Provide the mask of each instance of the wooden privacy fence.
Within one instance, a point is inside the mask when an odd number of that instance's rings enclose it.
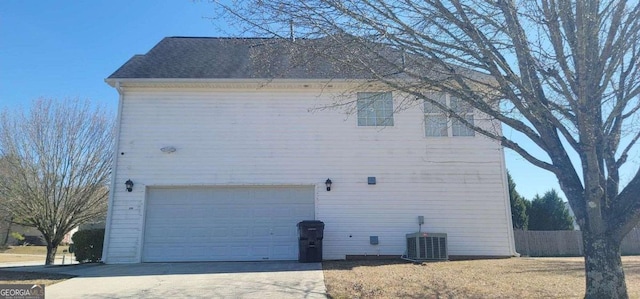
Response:
[[[514,230],[516,251],[523,256],[548,257],[559,256],[582,256],[583,252],[582,235],[581,231],[532,231]],[[637,227],[628,233],[621,245],[621,253],[624,255],[640,255],[640,228]]]

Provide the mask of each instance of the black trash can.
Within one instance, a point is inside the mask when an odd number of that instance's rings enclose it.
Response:
[[[300,222],[297,224],[299,237],[299,262],[303,263],[322,262],[322,244],[324,225],[323,221],[313,220],[306,220]]]

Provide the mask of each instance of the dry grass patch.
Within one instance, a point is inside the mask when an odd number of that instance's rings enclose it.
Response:
[[[0,253],[17,254],[21,254],[42,255],[46,255],[46,246],[9,246],[8,248],[0,251]],[[68,250],[69,246],[59,246],[57,250],[57,254],[62,254],[64,250]]]
[[[50,285],[75,277],[70,275],[48,273],[32,272],[23,272],[0,270],[0,284],[39,284]]]
[[[24,272],[0,270],[0,284],[38,284],[51,285],[68,279],[74,277],[69,275],[52,273],[30,272]],[[0,263],[39,261],[44,264],[46,253],[46,246],[10,246],[10,247],[0,251]],[[57,257],[61,256],[64,250],[68,250],[68,246],[59,246]]]
[[[441,297],[454,298],[550,298],[580,298],[584,296],[584,270],[582,258],[514,258],[510,259],[440,262],[414,264],[402,261],[335,261],[323,262],[325,282],[329,295],[333,298],[437,298]],[[622,257],[630,298],[640,298],[640,257]]]
[[[36,255],[11,254],[4,254],[0,253],[0,263],[24,262],[38,261],[42,261],[44,265],[44,256]]]
[[[24,262],[41,261],[44,265],[46,253],[46,246],[10,246],[4,249],[0,249],[0,263]],[[68,250],[69,246],[59,246],[56,255],[56,259],[60,259],[64,254],[64,250]],[[67,252],[66,257],[70,260],[72,259],[72,255]]]

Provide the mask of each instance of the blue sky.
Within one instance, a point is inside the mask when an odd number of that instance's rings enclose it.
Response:
[[[28,106],[31,101],[40,97],[61,99],[72,98],[89,99],[93,102],[104,105],[115,112],[118,98],[116,91],[104,83],[104,79],[135,54],[144,54],[165,36],[228,36],[227,27],[221,20],[212,21],[213,10],[207,1],[174,0],[143,1],[139,0],[49,1],[2,0],[0,4],[0,108],[13,110]],[[560,190],[555,177],[545,171],[530,165],[516,154],[506,150],[507,166],[515,180],[519,192],[529,200],[537,193],[541,194],[552,188]]]

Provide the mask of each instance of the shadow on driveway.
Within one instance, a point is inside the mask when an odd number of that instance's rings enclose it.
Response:
[[[58,273],[86,277],[111,277],[124,276],[157,275],[198,274],[231,273],[274,272],[303,271],[315,271],[322,270],[321,263],[300,263],[292,261],[270,261],[268,262],[192,262],[170,263],[149,263],[127,264],[105,264],[97,263],[66,265],[54,265],[48,266],[36,265],[0,268],[4,270],[9,270],[31,272]]]

